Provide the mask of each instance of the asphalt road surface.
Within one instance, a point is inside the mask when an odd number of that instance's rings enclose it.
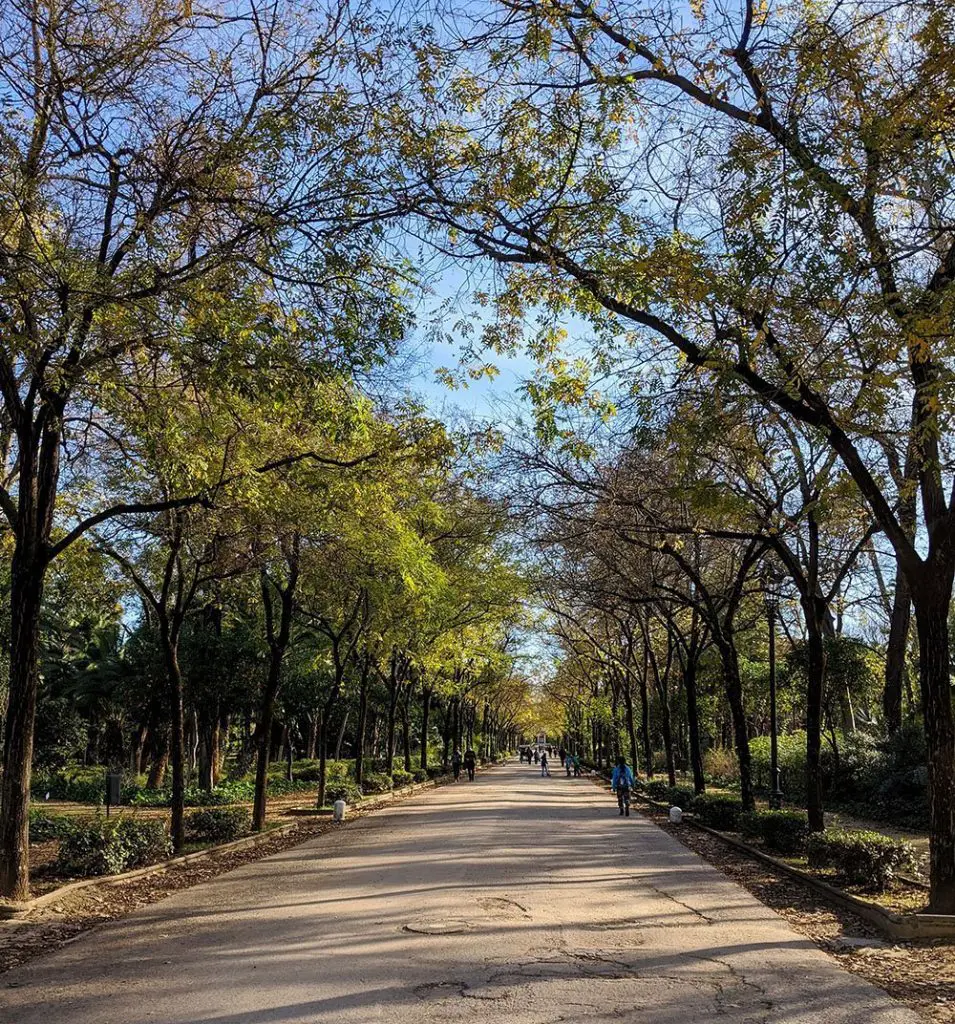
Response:
[[[430,791],[267,860],[256,862],[88,933],[51,956],[0,977],[0,1021],[9,1024],[336,1024],[464,1022],[514,1024],[691,1024],[720,1021],[735,1024],[914,1024],[918,1018],[880,990],[850,974],[746,892],[639,815],[621,819],[608,794],[585,779],[542,778],[534,767],[513,764],[481,774],[476,781]]]

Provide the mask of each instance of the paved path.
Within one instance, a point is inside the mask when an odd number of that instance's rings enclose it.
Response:
[[[0,1020],[5,1024],[431,1024],[442,1022],[521,1024],[693,1024],[718,1020],[738,1024],[912,1024],[918,1019],[879,990],[846,972],[761,903],[653,825],[639,816],[621,820],[606,794],[586,780],[541,779],[531,767],[512,765],[486,772],[474,783],[434,790],[267,860],[254,863],[98,929],[42,961],[0,977]]]

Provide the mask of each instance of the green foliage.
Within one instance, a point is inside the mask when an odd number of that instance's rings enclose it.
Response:
[[[702,795],[696,797],[692,805],[692,809],[701,823],[716,830],[725,831],[737,831],[742,813],[742,805],[741,801],[725,797]]]
[[[676,806],[682,809],[689,810],[693,805],[697,795],[692,788],[681,786],[667,787],[665,798],[671,806]]]
[[[379,794],[391,791],[393,787],[393,782],[391,777],[384,773],[374,772],[365,772],[362,784],[363,794]]]
[[[669,783],[665,780],[655,779],[647,782],[645,789],[648,797],[653,800],[662,801],[666,799],[669,788]]]
[[[707,780],[716,786],[730,786],[739,784],[739,763],[735,751],[728,747],[714,747],[707,750],[703,756],[704,773]]]
[[[411,785],[414,780],[414,774],[402,768],[395,768],[392,773],[393,787],[398,788],[405,787]]]
[[[248,833],[251,826],[251,813],[246,807],[215,807],[195,811],[186,816],[185,823],[187,837],[191,842],[208,843],[224,843],[238,838]]]
[[[911,844],[875,832],[828,829],[823,832],[812,834],[808,842],[808,858],[811,868],[834,868],[848,883],[872,891],[884,891],[897,874],[914,871],[916,863],[915,851]]]
[[[787,796],[796,799],[803,799],[806,792],[806,735],[804,730],[778,735],[778,762],[780,770],[780,783],[782,790]],[[755,788],[768,793],[773,789],[770,752],[771,741],[769,736],[761,736],[750,739],[749,746],[751,759],[753,784]],[[824,772],[828,765],[828,752],[824,751]]]
[[[29,825],[29,837],[31,843],[40,843],[63,838],[74,827],[75,819],[65,815],[48,814],[38,807],[30,810]]]
[[[47,793],[53,799],[99,805],[103,803],[105,797],[107,768],[101,766],[93,767],[78,765],[67,765],[57,771],[36,773],[33,777],[31,789],[36,797],[43,799]]]
[[[80,820],[61,837],[56,867],[58,874],[84,877],[119,873],[132,868],[162,860],[170,855],[172,848],[165,821],[121,817]]]
[[[806,812],[789,810],[767,810],[741,814],[739,821],[739,829],[744,835],[760,838],[771,850],[788,855],[796,855],[804,851],[809,833],[808,820]]]
[[[920,724],[909,722],[891,737],[879,740],[861,732],[844,737],[841,742],[839,763],[831,788],[831,802],[861,816],[893,822],[905,827],[923,829],[928,827],[929,817],[925,736]]]
[[[428,781],[429,775],[427,770],[419,767],[420,768],[415,769],[412,774],[414,782],[421,783]]]

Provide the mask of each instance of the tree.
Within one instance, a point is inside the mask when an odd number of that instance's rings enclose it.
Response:
[[[101,427],[96,407],[141,355],[187,344],[214,367],[218,332],[183,329],[204,306],[203,328],[212,325],[214,304],[248,288],[295,292],[302,318],[326,323],[335,342],[350,347],[358,341],[351,329],[338,329],[332,301],[390,284],[390,276],[373,257],[376,211],[352,201],[364,167],[366,126],[360,123],[340,74],[340,46],[348,32],[343,10],[332,6],[323,20],[307,26],[249,2],[224,19],[172,2],[127,11],[111,3],[29,2],[5,6],[0,19],[0,89],[4,111],[0,137],[6,168],[0,199],[4,239],[0,256],[0,432],[5,460],[0,507],[12,533],[10,678],[0,808],[0,895],[23,899],[28,895],[27,834],[30,770],[38,684],[38,642],[44,586],[51,564],[85,532],[115,516],[174,508],[183,494],[149,505],[103,502],[90,508],[64,509],[60,502],[64,453],[72,465],[89,453]],[[377,314],[385,334],[395,331],[394,302],[383,301]],[[259,358],[247,337],[245,362]],[[189,68],[190,88],[181,88],[182,69]]]
[[[949,227],[952,193],[951,126],[943,96],[951,83],[951,21],[942,2],[857,8],[831,4],[765,9],[747,1],[738,15],[721,7],[679,13],[675,5],[617,4],[607,13],[592,6],[528,1],[502,5],[498,22],[483,21],[459,64],[441,68],[437,86],[442,122],[418,118],[416,157],[402,152],[423,218],[447,229],[439,244],[470,256],[487,255],[509,269],[506,291],[494,300],[501,315],[486,337],[500,348],[518,335],[521,311],[536,308],[549,314],[533,347],[557,378],[547,397],[580,393],[575,366],[559,358],[554,316],[582,315],[597,326],[597,365],[620,360],[621,341],[644,353],[663,343],[717,388],[725,379],[744,386],[767,408],[816,431],[838,457],[892,548],[913,600],[919,647],[922,706],[929,751],[932,908],[955,911],[955,722],[951,707],[948,620],[955,566],[955,503],[948,494],[947,395],[943,385],[952,348],[955,247]],[[920,519],[913,532],[898,499],[918,490]],[[693,31],[675,29],[686,17],[694,19]],[[892,478],[887,462],[910,469]]]

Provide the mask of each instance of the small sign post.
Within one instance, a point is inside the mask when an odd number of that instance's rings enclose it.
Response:
[[[110,806],[117,806],[120,804],[121,794],[122,774],[118,772],[116,773],[108,773],[106,777],[106,814],[109,818]]]

